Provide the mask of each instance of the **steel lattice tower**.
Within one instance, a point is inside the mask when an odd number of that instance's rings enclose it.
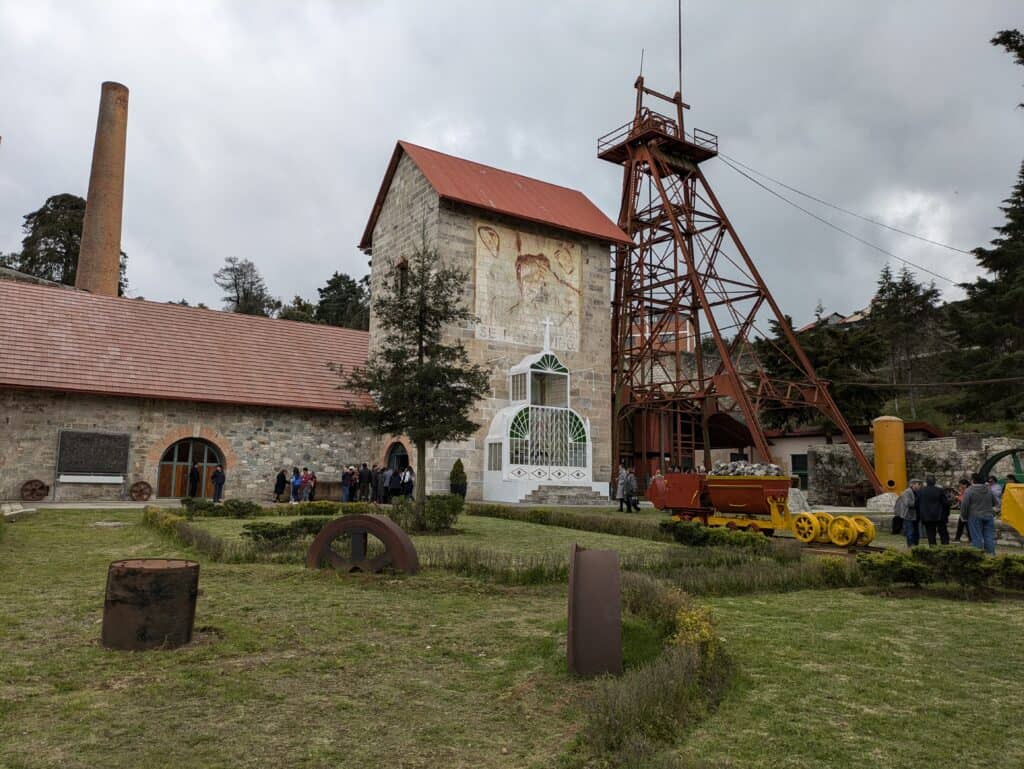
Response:
[[[616,468],[624,458],[632,458],[642,479],[667,457],[675,464],[697,463],[698,451],[708,465],[710,449],[752,445],[764,460],[772,457],[759,415],[772,407],[817,409],[835,425],[878,493],[883,488],[824,383],[817,375],[701,170],[702,163],[718,155],[718,137],[698,129],[686,134],[682,115],[689,107],[678,92],[671,97],[645,87],[642,75],[636,82],[636,108],[633,120],[598,140],[598,157],[624,167],[619,225],[633,241],[632,247],[619,247],[615,255],[612,333],[613,453]],[[753,337],[770,338],[765,323],[772,320],[779,324],[789,349],[776,346],[795,373],[790,381],[769,378],[758,356]],[[660,114],[643,105],[645,95],[672,105],[674,116]]]

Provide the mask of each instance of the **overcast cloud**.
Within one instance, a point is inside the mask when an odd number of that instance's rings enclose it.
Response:
[[[56,192],[85,195],[101,80],[117,80],[131,89],[123,240],[132,295],[221,305],[211,275],[229,255],[253,260],[276,295],[314,297],[333,270],[365,275],[367,258],[355,248],[397,138],[582,190],[615,220],[621,172],[595,157],[595,138],[631,118],[641,47],[646,49],[645,74],[650,87],[675,90],[675,0],[543,2],[112,2],[0,0],[0,252],[20,248],[22,217]],[[716,132],[723,152],[783,181],[896,226],[969,249],[989,241],[1024,154],[1024,114],[1013,106],[1021,100],[1022,70],[987,41],[997,30],[1024,26],[1021,2],[689,2],[685,3],[685,99],[693,105],[687,124]],[[829,310],[848,312],[867,304],[885,257],[822,226],[762,191],[716,160],[704,166],[715,190],[783,309],[799,321],[808,319],[819,298]],[[974,276],[973,258],[926,245],[824,209],[822,214],[871,241],[958,281]]]

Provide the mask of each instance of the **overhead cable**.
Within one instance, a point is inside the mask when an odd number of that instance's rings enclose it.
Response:
[[[823,205],[867,222],[903,235],[909,237],[959,253],[967,255],[973,255],[971,251],[966,250],[907,231],[837,205],[787,184],[720,152],[720,157],[790,191]]]
[[[957,281],[904,258],[835,224],[827,219],[807,209],[766,185],[720,155],[719,156],[723,163],[759,187],[795,208],[833,229],[889,257],[950,284],[955,286]]]

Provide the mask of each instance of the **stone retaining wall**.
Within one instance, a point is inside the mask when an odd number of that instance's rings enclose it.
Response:
[[[38,478],[51,486],[50,501],[72,501],[125,499],[130,484],[141,479],[150,483],[156,494],[159,462],[167,447],[185,437],[201,437],[213,443],[225,458],[227,478],[225,497],[269,500],[278,469],[307,466],[325,480],[337,479],[344,465],[380,461],[382,440],[355,425],[346,415],[297,410],[14,390],[0,390],[0,499],[19,499],[21,485],[27,480]],[[59,433],[65,429],[130,433],[129,466],[124,485],[58,484],[56,470]]]
[[[907,446],[908,478],[935,475],[939,486],[954,487],[958,481],[978,471],[986,458],[1000,451],[1024,446],[1024,440],[1002,437],[952,436],[925,441],[908,441]],[[863,474],[853,458],[849,447],[845,443],[810,447],[808,451],[808,497],[815,504],[837,504],[839,487],[863,480]],[[1013,471],[1011,459],[1005,459],[996,466],[996,472],[1001,475]],[[873,462],[874,444],[861,442],[860,447]]]

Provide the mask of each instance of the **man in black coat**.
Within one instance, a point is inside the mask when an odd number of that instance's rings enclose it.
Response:
[[[949,545],[948,521],[950,506],[948,497],[944,489],[936,485],[936,477],[929,475],[926,479],[926,484],[917,494],[917,510],[918,518],[924,525],[930,546],[936,546],[936,532],[938,532],[941,543],[945,545]]]
[[[200,478],[200,473],[198,463],[193,463],[188,475],[188,497],[193,498],[197,497]]]

